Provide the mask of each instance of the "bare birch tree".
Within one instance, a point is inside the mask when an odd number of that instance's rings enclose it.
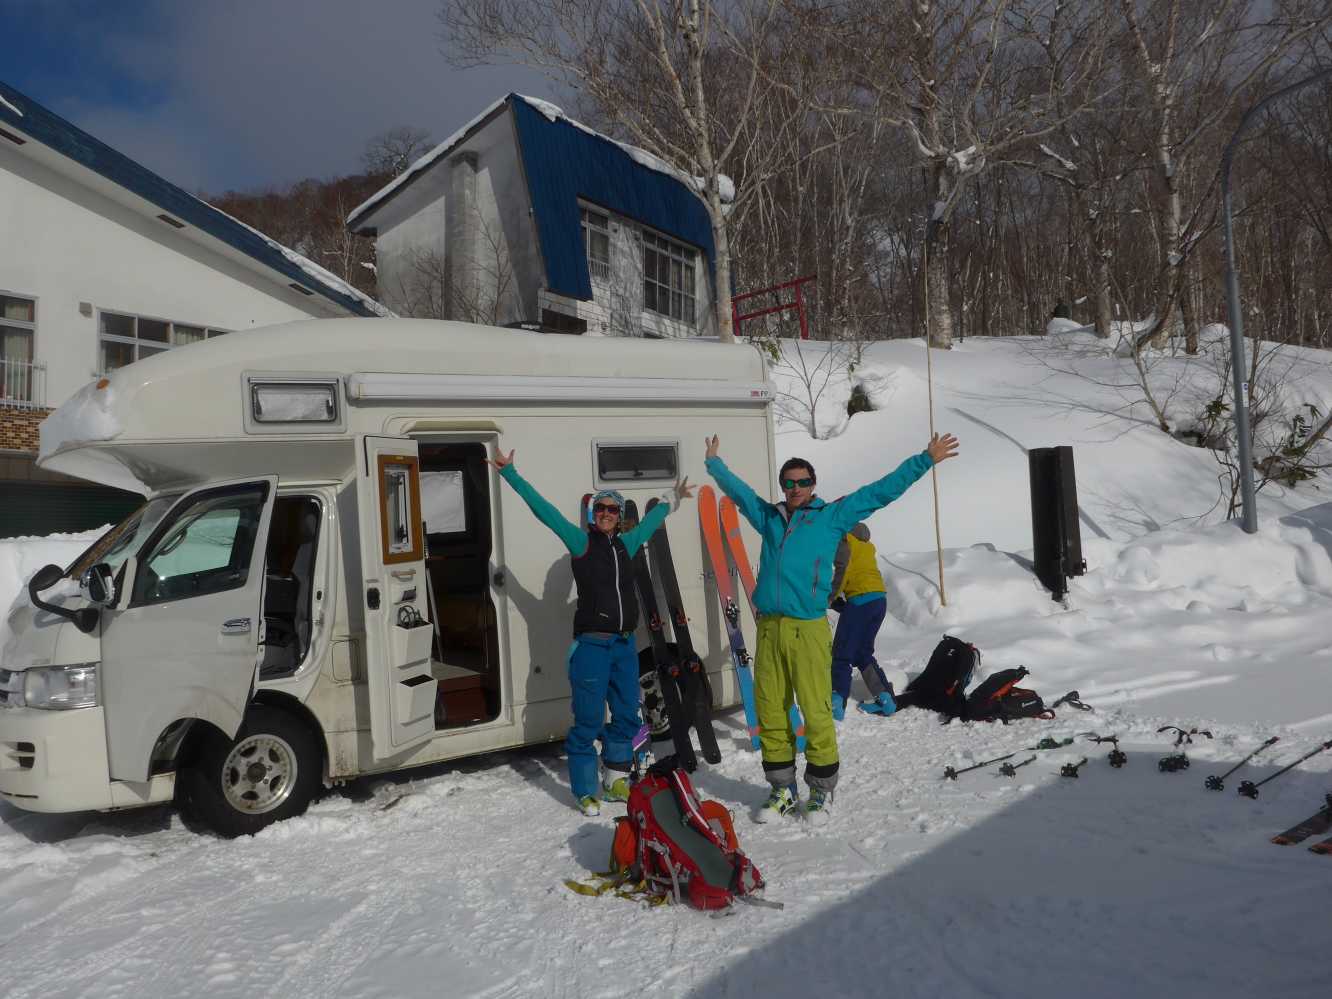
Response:
[[[1329,11],[1327,2],[1272,3],[1249,0],[1117,0],[1126,38],[1127,62],[1136,72],[1135,98],[1142,106],[1143,147],[1153,165],[1154,195],[1150,202],[1162,245],[1150,325],[1136,338],[1135,351],[1152,343],[1161,347],[1177,308],[1182,310],[1188,352],[1196,353],[1198,324],[1191,312],[1192,298],[1183,293],[1191,256],[1215,218],[1215,154],[1227,125],[1233,125],[1235,112],[1272,89],[1274,73],[1289,72],[1300,43],[1327,27]]]
[[[1049,72],[1038,58],[1039,44],[1031,29],[1041,31],[1056,13],[1087,18],[1100,17],[1098,5],[1086,5],[1078,15],[1049,0],[872,0],[868,2],[812,3],[806,17],[839,36],[848,55],[847,67],[862,98],[858,105],[844,110],[876,117],[905,132],[923,172],[926,208],[923,256],[929,345],[948,349],[954,337],[948,261],[951,224],[970,182],[984,172],[1023,156],[1082,108],[1062,104]],[[1082,79],[1094,76],[1101,64],[1103,34],[1088,30],[1085,45],[1069,46],[1058,54],[1064,66],[1063,83],[1078,94]],[[1065,34],[1049,33],[1054,45],[1064,44]]]

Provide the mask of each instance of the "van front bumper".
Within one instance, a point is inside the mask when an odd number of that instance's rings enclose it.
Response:
[[[146,782],[122,782],[109,779],[103,708],[97,707],[61,711],[24,708],[0,708],[0,799],[28,811],[56,813],[133,807],[171,800],[174,788],[174,774],[159,775]]]

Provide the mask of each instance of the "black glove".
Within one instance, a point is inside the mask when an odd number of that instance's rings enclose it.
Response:
[[[847,606],[847,602],[845,598],[839,596],[832,601],[830,605],[831,609],[841,614]]]

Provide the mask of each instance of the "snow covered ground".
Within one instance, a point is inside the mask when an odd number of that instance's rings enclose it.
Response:
[[[850,711],[840,730],[842,777],[832,821],[816,830],[798,821],[760,827],[748,819],[766,793],[736,714],[722,717],[724,762],[694,775],[699,790],[734,809],[741,841],[785,909],[744,908],[726,918],[573,895],[561,883],[604,868],[613,824],[572,810],[557,748],[511,752],[354,784],[319,800],[304,817],[232,843],[189,832],[166,808],[114,815],[36,816],[0,804],[0,936],[5,942],[0,991],[4,996],[477,996],[765,995],[1326,997],[1325,909],[1332,860],[1267,839],[1315,810],[1332,787],[1332,753],[1311,760],[1248,800],[1234,793],[1240,779],[1260,779],[1332,735],[1332,499],[1326,479],[1261,493],[1260,532],[1250,537],[1220,518],[1215,459],[1162,435],[1134,398],[1128,362],[1074,331],[1060,337],[972,341],[934,356],[936,426],[962,438],[962,457],[939,468],[947,607],[938,594],[929,478],[871,520],[892,611],[878,642],[879,659],[900,687],[946,631],[978,644],[987,670],[1024,663],[1047,700],[1075,688],[1097,711],[1003,727],[942,724],[912,710],[885,720]],[[800,383],[784,367],[779,451],[815,462],[823,495],[833,497],[892,467],[927,440],[925,356],[919,340],[873,345],[853,376],[836,375],[813,410],[820,440],[801,427]],[[1033,581],[1025,448],[1074,445],[1087,575],[1075,580],[1064,608]],[[1081,739],[1004,778],[992,766],[945,782],[942,772],[1058,737],[1090,731],[1120,735],[1129,765],[1110,769],[1106,747]],[[0,603],[41,563],[72,559],[79,540],[45,539],[0,545]],[[1166,357],[1152,369],[1177,422],[1209,394],[1209,363]],[[1332,405],[1332,358],[1286,351],[1288,404]],[[1155,761],[1173,750],[1158,726],[1208,727],[1191,748],[1192,768],[1163,775]],[[1202,786],[1273,733],[1282,739],[1215,794]],[[846,420],[844,401],[857,380],[880,408]],[[1060,765],[1090,757],[1076,781],[1057,776]]]

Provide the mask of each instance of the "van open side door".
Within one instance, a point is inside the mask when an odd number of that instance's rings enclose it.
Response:
[[[266,544],[277,484],[276,475],[209,485],[182,495],[138,551],[117,608],[103,611],[100,694],[105,714],[110,777],[127,782],[148,780],[151,754],[159,737],[173,722],[188,718],[203,719],[233,737],[241,725],[254,682],[258,658]]]
[[[373,752],[377,759],[389,759],[433,737],[437,682],[431,672],[432,625],[429,618],[424,535],[421,509],[418,443],[411,438],[358,436],[358,503],[362,574],[362,594],[366,640],[366,666]]]

